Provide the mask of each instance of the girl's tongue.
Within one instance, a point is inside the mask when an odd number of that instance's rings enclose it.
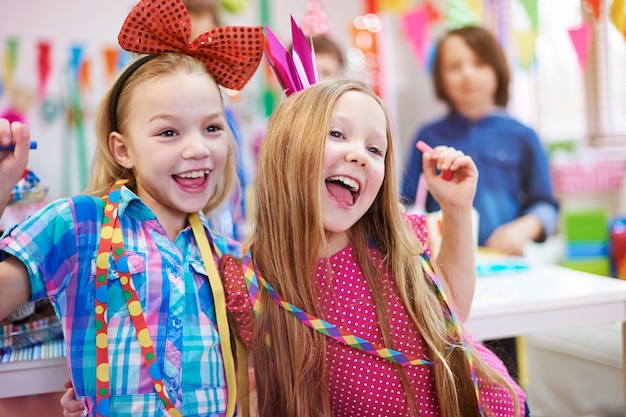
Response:
[[[337,200],[346,204],[350,206],[354,205],[354,196],[352,192],[345,186],[341,184],[336,182],[329,181],[325,183],[330,194]]]
[[[183,178],[179,176],[174,176],[175,181],[180,185],[186,188],[194,188],[201,187],[204,183],[208,177],[205,175],[195,178]]]

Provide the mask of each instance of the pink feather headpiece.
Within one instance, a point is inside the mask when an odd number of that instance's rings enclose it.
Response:
[[[274,34],[266,24],[265,26],[266,38],[264,46],[265,55],[270,67],[286,95],[288,96],[309,86],[318,82],[318,75],[315,60],[315,54],[312,45],[307,39],[302,30],[291,16],[292,41],[292,52],[290,52]]]

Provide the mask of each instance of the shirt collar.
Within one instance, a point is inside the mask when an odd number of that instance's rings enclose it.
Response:
[[[129,216],[140,221],[156,220],[156,216],[150,208],[142,201],[140,197],[125,185],[122,186],[120,199],[118,207],[118,216]]]
[[[497,107],[493,112],[476,121],[472,121],[460,113],[455,110],[451,110],[448,116],[450,122],[459,127],[465,128],[470,126],[484,122],[494,118],[499,118],[503,117],[508,116],[506,109],[501,107]]]

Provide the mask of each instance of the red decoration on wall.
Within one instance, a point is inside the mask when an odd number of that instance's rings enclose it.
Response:
[[[44,100],[48,82],[51,68],[50,61],[50,56],[51,44],[47,41],[40,41],[37,45],[37,49],[38,53],[37,58],[38,82],[37,91],[38,97],[40,101]]]

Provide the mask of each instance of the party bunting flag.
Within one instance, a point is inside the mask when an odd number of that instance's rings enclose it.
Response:
[[[403,16],[400,20],[402,31],[410,46],[418,63],[425,68],[428,66],[427,59],[427,47],[429,43],[429,39],[430,19],[428,10],[422,7],[418,7],[409,13]]]
[[[477,16],[473,12],[465,1],[466,0],[449,0],[446,13],[446,29],[453,29],[470,25],[475,25],[479,23]]]
[[[15,71],[17,64],[17,59],[19,47],[19,39],[14,37],[9,37],[6,41],[6,47],[4,57],[4,89],[7,91],[11,91],[13,84],[13,80]]]
[[[231,13],[236,14],[240,13],[247,8],[249,4],[249,0],[221,0],[220,2],[222,6],[227,12]]]
[[[520,0],[520,2],[527,14],[530,21],[531,25],[535,32],[538,32],[539,25],[538,12],[538,0]]]
[[[79,85],[80,91],[86,91],[91,89],[91,62],[89,58],[85,58],[81,64],[79,70]]]
[[[51,68],[50,61],[50,54],[51,46],[50,42],[46,41],[40,41],[37,45],[37,59],[38,79],[37,94],[40,101],[44,101],[45,96]]]
[[[473,13],[478,19],[479,21],[483,20],[485,4],[484,6],[484,0],[466,0],[466,2],[468,6]]]
[[[572,42],[577,55],[580,66],[584,73],[586,68],[587,58],[589,48],[591,40],[591,25],[585,22],[578,26],[569,28],[568,31],[570,38]]]
[[[378,10],[382,12],[395,13],[402,13],[406,11],[410,8],[412,2],[409,0],[377,0],[378,6]]]
[[[533,29],[526,30],[513,30],[512,35],[519,63],[523,68],[527,70],[531,69],[534,60],[535,52],[535,43],[536,35]]]
[[[113,46],[108,46],[103,49],[103,56],[105,68],[105,75],[108,81],[113,79],[118,70],[119,66],[120,56],[120,48]]]
[[[611,20],[614,25],[619,32],[623,34],[626,38],[626,0],[613,0],[609,12]]]

